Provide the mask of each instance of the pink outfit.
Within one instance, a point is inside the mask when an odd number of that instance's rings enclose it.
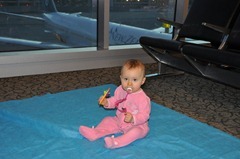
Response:
[[[138,139],[145,137],[149,131],[148,122],[149,116],[150,118],[151,105],[149,97],[146,95],[142,89],[137,92],[126,95],[127,93],[120,85],[115,91],[114,96],[107,99],[109,104],[107,109],[112,109],[116,108],[116,104],[121,100],[122,100],[117,107],[116,116],[112,117],[108,116],[103,119],[96,128],[91,128],[84,126],[80,126],[79,130],[82,135],[89,140],[93,141],[102,137],[113,134],[118,133],[122,133],[124,134],[115,138],[113,137],[105,137],[105,146],[108,148],[117,148],[125,146],[129,144]],[[130,112],[133,116],[133,123],[128,123],[124,122],[125,114],[123,110]],[[127,96],[127,100],[123,100],[125,97]]]

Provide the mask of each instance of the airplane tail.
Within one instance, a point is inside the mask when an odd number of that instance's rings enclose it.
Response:
[[[57,10],[54,0],[45,0],[43,1],[44,11],[49,13],[52,12],[57,12]]]

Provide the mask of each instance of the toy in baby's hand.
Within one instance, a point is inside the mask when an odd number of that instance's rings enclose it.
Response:
[[[110,95],[110,88],[108,88],[108,89],[104,91],[103,95],[99,101],[99,105],[103,105],[103,103],[104,99],[109,97]]]

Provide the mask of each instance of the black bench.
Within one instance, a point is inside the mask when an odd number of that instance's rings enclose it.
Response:
[[[194,47],[200,46],[204,48],[207,46],[207,48],[217,49],[222,46],[223,40],[229,32],[226,32],[232,28],[239,12],[239,8],[240,0],[220,0],[216,1],[206,0],[194,0],[194,1],[185,20],[183,24],[172,22],[167,21],[169,20],[161,20],[167,23],[172,24],[175,28],[176,34],[172,40],[142,36],[139,40],[140,44],[143,48],[154,60],[160,64],[164,64],[182,71],[191,73],[196,75],[203,76],[202,72],[197,69],[195,65],[192,64],[186,56],[191,56],[182,53],[182,48],[186,45]],[[208,43],[200,44],[196,44],[192,43],[187,39],[202,40]],[[158,72],[157,75],[161,75],[161,71]],[[207,27],[202,24],[208,24]],[[223,29],[224,27],[224,31],[218,31]],[[219,82],[218,78],[213,78],[211,79],[217,79]],[[226,83],[230,83],[222,81],[220,82]]]

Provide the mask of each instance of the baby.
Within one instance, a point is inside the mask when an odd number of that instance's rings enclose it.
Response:
[[[104,140],[105,142],[105,147],[110,149],[119,148],[128,145],[134,141],[141,138],[145,137],[149,132],[148,121],[150,116],[151,106],[150,99],[144,92],[141,87],[144,83],[146,79],[145,74],[145,67],[141,61],[133,59],[129,59],[131,60],[126,61],[122,67],[120,77],[121,81],[121,85],[115,90],[113,97],[107,98],[100,97],[99,101],[102,101],[99,104],[103,105],[104,108],[109,109],[116,109],[116,116],[109,116],[104,118],[95,128],[91,128],[84,126],[80,126],[79,130],[82,135],[89,140],[93,141],[105,136]],[[123,134],[117,137],[111,136],[112,137],[106,136],[117,133],[121,133]]]

